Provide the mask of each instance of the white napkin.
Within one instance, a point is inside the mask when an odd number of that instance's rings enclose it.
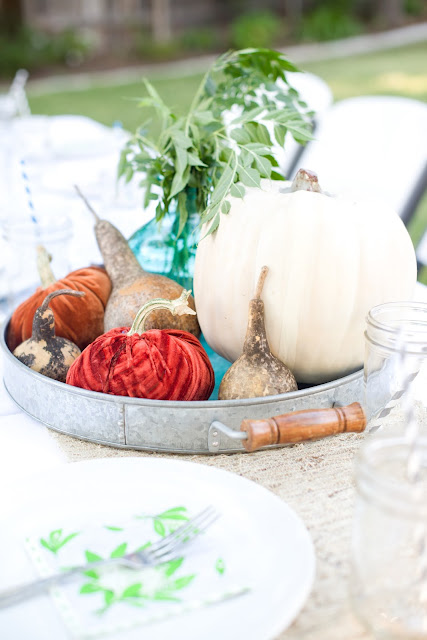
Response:
[[[213,604],[247,591],[246,585],[236,585],[232,559],[225,557],[210,528],[181,549],[176,558],[164,564],[139,570],[128,569],[118,566],[94,569],[68,583],[50,590],[52,599],[73,638],[91,638],[101,635],[116,634],[140,625],[165,620],[171,617]],[[155,513],[135,513],[126,517],[114,517],[114,513],[105,516],[105,522],[81,522],[77,516],[55,524],[51,513],[44,524],[36,523],[23,542],[39,574],[43,576],[62,571],[67,568],[106,558],[117,557],[147,547],[161,539],[186,521],[192,513],[184,506],[164,503]]]

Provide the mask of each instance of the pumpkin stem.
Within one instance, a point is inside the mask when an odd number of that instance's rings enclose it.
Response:
[[[79,196],[83,201],[90,212],[92,213],[98,223],[100,219],[98,215],[80,189],[77,185],[73,185],[76,191]]]
[[[269,268],[267,266],[263,266],[261,270],[261,272],[258,281],[255,294],[254,299],[260,299],[266,276],[267,276]]]
[[[165,309],[170,311],[174,315],[196,315],[195,311],[188,306],[188,299],[191,293],[191,290],[186,290],[184,288],[179,298],[171,300],[160,298],[153,299],[143,305],[136,315],[131,328],[127,335],[132,335],[136,333],[141,334],[145,331],[145,325],[146,319],[151,312],[157,309]]]
[[[46,288],[52,284],[56,283],[56,279],[51,268],[50,263],[52,258],[43,245],[37,245],[37,268],[39,275],[41,283],[42,288]]]
[[[85,292],[66,289],[60,289],[52,292],[47,295],[44,299],[42,304],[39,308],[42,313],[46,310],[49,305],[51,300],[56,296],[65,294],[74,296],[79,297],[85,296]]]
[[[290,191],[293,192],[302,190],[307,191],[322,193],[322,191],[319,185],[317,174],[312,171],[303,169],[299,169],[292,183]]]

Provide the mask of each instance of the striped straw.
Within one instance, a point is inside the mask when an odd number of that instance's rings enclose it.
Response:
[[[38,225],[38,220],[35,214],[35,210],[33,201],[32,197],[32,193],[30,185],[30,182],[26,168],[26,164],[24,159],[20,159],[21,170],[21,174],[23,181],[24,187],[27,197],[27,202],[29,209],[31,219],[34,224]]]

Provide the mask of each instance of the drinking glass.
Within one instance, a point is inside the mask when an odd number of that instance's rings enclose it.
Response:
[[[420,430],[426,430],[427,416],[427,304],[415,302],[392,302],[377,306],[371,309],[367,317],[365,336],[364,380],[365,386],[365,407],[369,420],[384,429],[392,422],[398,424],[401,415],[401,431],[405,429],[405,420],[402,416],[402,411],[410,410],[415,414]]]
[[[351,601],[357,615],[376,638],[383,640],[419,640],[427,638],[427,438],[421,436],[415,444],[405,435],[384,435],[373,438],[367,438],[360,449],[356,464],[356,477],[357,495],[353,526],[352,555],[352,572],[350,584]],[[418,471],[415,478],[410,472],[411,459],[416,455]]]
[[[43,216],[35,222],[29,216],[23,217],[12,214],[1,221],[2,256],[0,264],[0,320],[4,320],[6,316],[10,314],[15,307],[32,294],[40,283],[37,267],[37,245],[43,245],[52,258],[51,265],[54,275],[58,279],[67,275],[69,268],[69,257],[68,252],[72,231],[72,223],[66,214],[58,212],[45,212]]]

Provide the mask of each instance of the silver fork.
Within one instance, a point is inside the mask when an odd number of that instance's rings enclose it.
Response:
[[[107,566],[118,565],[125,566],[132,569],[141,569],[145,567],[158,565],[170,561],[177,557],[177,552],[181,546],[190,541],[216,521],[219,515],[212,506],[209,506],[168,535],[144,550],[133,552],[117,558],[109,558],[81,565],[64,572],[11,588],[0,593],[0,608],[4,608],[21,602],[26,599],[33,597],[55,585],[66,582],[85,571]]]

